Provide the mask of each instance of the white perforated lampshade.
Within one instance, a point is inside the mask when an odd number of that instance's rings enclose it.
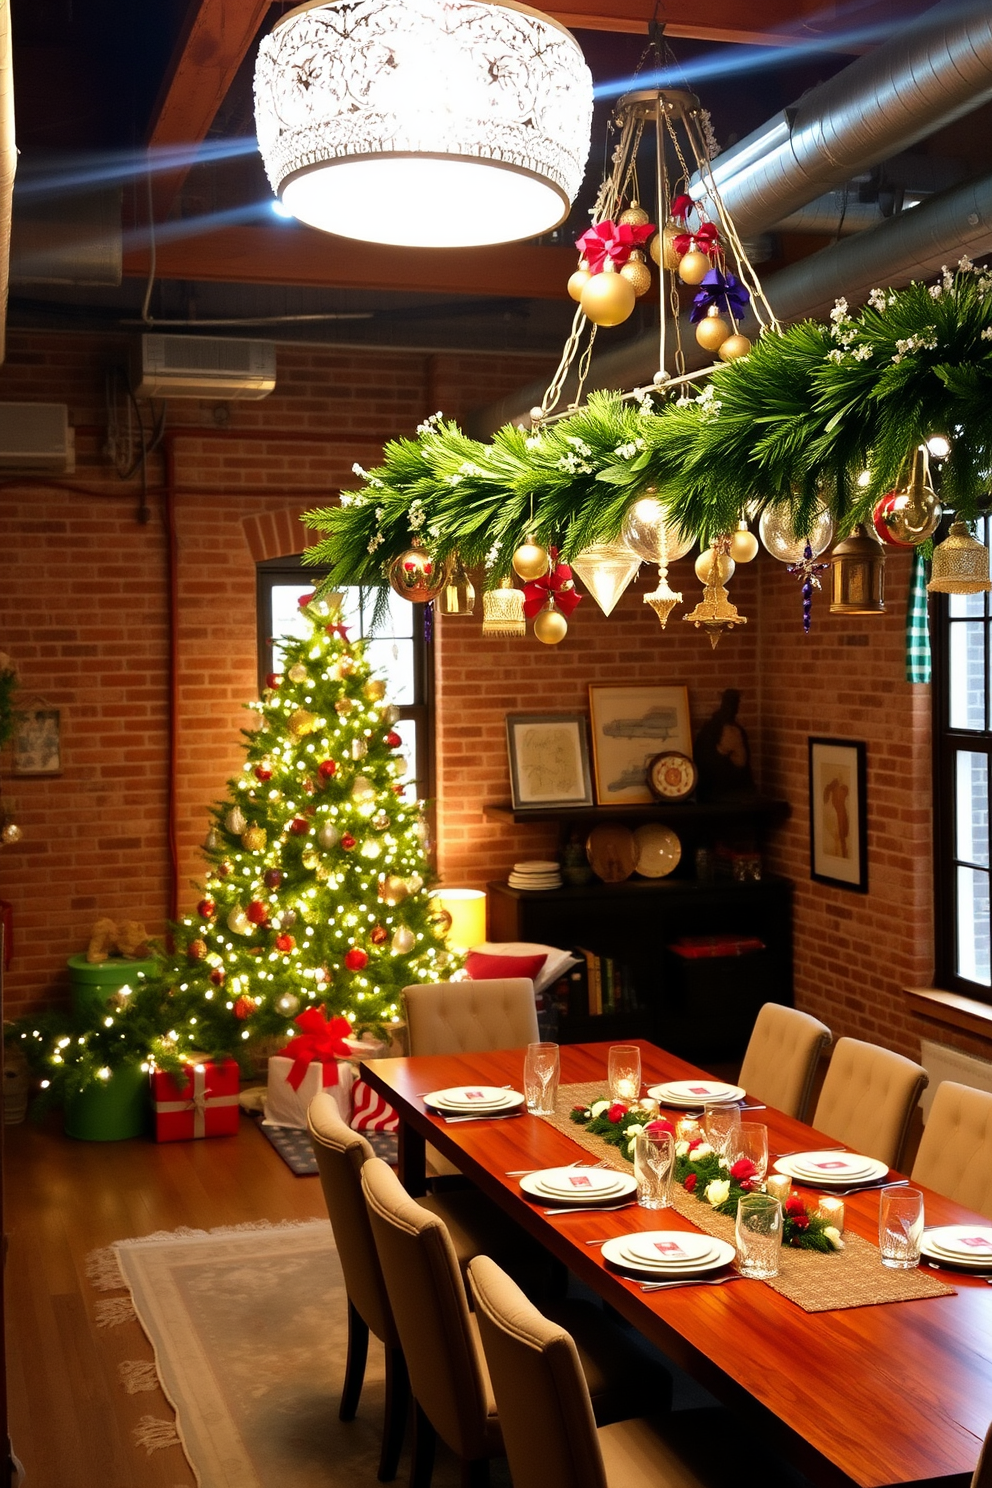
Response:
[[[344,236],[401,246],[469,246],[520,240],[548,232],[564,220],[580,184],[589,151],[593,83],[577,43],[567,30],[538,12],[512,3],[488,4],[478,0],[341,0],[302,6],[284,16],[261,44],[254,75],[257,139],[271,185],[291,214],[312,226]]]

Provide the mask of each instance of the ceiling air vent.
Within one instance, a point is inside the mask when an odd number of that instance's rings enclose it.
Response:
[[[1,402],[0,407],[0,469],[70,474],[75,470],[74,430],[68,424],[68,409],[66,405],[23,402]]]
[[[144,334],[141,338],[141,358],[136,396],[151,398],[247,399],[258,400],[270,394],[275,386],[275,343],[233,338],[226,339],[176,335]]]

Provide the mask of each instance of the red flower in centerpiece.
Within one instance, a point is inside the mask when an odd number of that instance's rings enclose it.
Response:
[[[659,1118],[648,1123],[647,1130],[653,1134],[663,1133],[667,1132],[674,1137],[676,1133],[674,1124],[666,1118]]]
[[[730,1167],[730,1174],[744,1189],[748,1190],[754,1186],[754,1182],[758,1175],[758,1169],[754,1162],[746,1157],[741,1157]]]
[[[580,1103],[575,1105],[571,1108],[573,1112],[585,1112],[586,1107]]]
[[[695,1172],[689,1173],[684,1182],[685,1189],[690,1193],[694,1191],[697,1184],[698,1176]]]
[[[804,1201],[799,1195],[792,1195],[786,1200],[785,1207],[785,1213],[790,1219],[805,1218],[808,1220],[808,1215]]]
[[[690,1153],[697,1147],[702,1144],[702,1137],[691,1138],[688,1145],[688,1149]]]
[[[610,1107],[606,1113],[607,1119],[613,1122],[618,1122],[626,1115],[627,1109],[623,1103],[619,1102],[614,1102]]]

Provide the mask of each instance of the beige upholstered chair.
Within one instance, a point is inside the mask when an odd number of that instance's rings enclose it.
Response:
[[[969,1488],[992,1488],[992,1425],[990,1425],[985,1437],[982,1450]]]
[[[813,1126],[860,1152],[896,1168],[899,1164],[912,1111],[929,1080],[925,1069],[906,1058],[885,1048],[849,1038],[841,1038],[836,1044],[812,1120]]]
[[[514,1488],[700,1488],[711,1480],[707,1471],[701,1478],[669,1441],[678,1417],[661,1419],[635,1418],[597,1428],[574,1341],[563,1327],[543,1316],[490,1258],[480,1255],[468,1268],[479,1331],[495,1396]],[[694,1410],[680,1413],[692,1419],[692,1435],[716,1481],[721,1456],[728,1460],[736,1437],[722,1411]],[[764,1464],[768,1482],[776,1481]]]
[[[417,1407],[412,1488],[428,1488],[432,1469],[435,1433],[461,1458],[465,1485],[486,1484],[489,1458],[503,1454],[503,1439],[474,1316],[469,1311],[467,1295],[450,1238],[443,1222],[409,1197],[386,1162],[374,1158],[362,1168],[362,1182],[383,1275]],[[591,1396],[606,1420],[637,1411],[642,1393],[664,1410],[670,1399],[670,1381],[664,1371],[654,1369],[593,1304],[567,1301],[553,1305],[555,1314],[565,1317],[576,1337]]]
[[[740,1083],[747,1092],[761,1101],[799,1119],[804,1119],[820,1055],[832,1042],[831,1030],[812,1016],[792,1008],[769,1002],[761,1007],[748,1043],[740,1073]]]
[[[529,978],[506,978],[408,986],[403,990],[411,1055],[454,1054],[520,1047],[539,1039],[533,984]]]
[[[333,1096],[320,1092],[308,1109],[308,1127],[345,1281],[348,1298],[348,1351],[344,1386],[339,1413],[343,1421],[355,1418],[363,1386],[369,1331],[384,1343],[386,1364],[386,1399],[382,1449],[378,1477],[385,1482],[395,1477],[402,1444],[409,1394],[406,1368],[376,1250],[361,1185],[362,1166],[375,1153],[366,1139],[343,1123]],[[459,1264],[464,1269],[471,1257],[485,1249],[504,1257],[520,1249],[520,1232],[495,1206],[475,1191],[460,1191],[416,1200],[422,1211],[442,1217]]]
[[[912,1172],[913,1179],[992,1219],[992,1094],[958,1083],[947,1081],[940,1084],[935,1093]]]

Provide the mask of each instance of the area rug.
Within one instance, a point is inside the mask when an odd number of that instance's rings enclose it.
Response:
[[[259,1129],[296,1176],[315,1176],[319,1172],[308,1132],[304,1129],[275,1125],[262,1120],[258,1123]],[[395,1168],[397,1161],[398,1139],[394,1133],[362,1132],[376,1154]]]
[[[178,1435],[201,1488],[347,1488],[376,1482],[383,1404],[383,1359],[381,1347],[371,1339],[366,1382],[356,1421],[342,1424],[337,1417],[346,1355],[346,1294],[329,1222],[318,1220],[289,1225],[160,1235],[117,1243],[111,1257],[103,1252],[90,1275],[104,1292],[126,1286],[153,1349],[158,1378],[175,1412]],[[434,1488],[455,1488],[460,1479],[456,1460],[443,1449],[438,1454]],[[101,1303],[108,1321],[125,1321],[130,1311],[124,1296]],[[399,1478],[409,1472],[404,1460]],[[497,1471],[495,1482],[509,1480]]]

